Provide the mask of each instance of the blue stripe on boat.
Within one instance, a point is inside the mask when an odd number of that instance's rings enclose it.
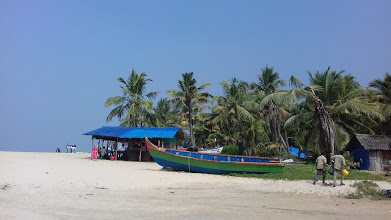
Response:
[[[213,161],[215,156],[216,156],[216,161],[222,161],[220,162],[227,161],[228,161],[228,156],[214,155],[199,153],[179,151],[175,151],[167,149],[166,152],[167,153],[174,155],[184,156],[186,157],[190,157],[198,159],[202,158],[201,157],[202,154],[203,156],[203,160],[208,160]],[[260,163],[269,163],[271,159],[253,158],[237,156],[230,156],[230,161],[235,162],[241,162]],[[243,162],[242,160],[243,158]]]

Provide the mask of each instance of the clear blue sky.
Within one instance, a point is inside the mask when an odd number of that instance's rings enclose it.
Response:
[[[79,151],[90,151],[91,138],[80,134],[105,125],[118,125],[117,121],[106,123],[105,119],[111,109],[103,106],[107,98],[121,94],[117,77],[128,77],[133,67],[139,73],[144,72],[154,81],[148,84],[148,91],[160,91],[160,97],[167,97],[166,91],[177,87],[177,82],[183,72],[194,72],[199,84],[212,83],[208,91],[214,95],[221,95],[220,81],[227,81],[234,77],[253,82],[266,64],[279,72],[281,78],[286,80],[293,74],[306,83],[308,71],[325,70],[329,65],[334,70],[343,70],[354,75],[365,88],[372,79],[382,78],[386,72],[391,72],[391,1],[198,1],[64,1],[40,1],[0,0],[0,150],[54,152],[58,146],[64,151],[66,144],[77,144]]]

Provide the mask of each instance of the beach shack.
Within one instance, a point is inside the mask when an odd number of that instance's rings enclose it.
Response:
[[[178,149],[178,141],[183,140],[184,136],[182,129],[173,127],[165,128],[128,127],[120,127],[104,126],[95,130],[82,134],[92,136],[92,146],[99,148],[100,152],[115,159],[121,159],[135,161],[148,161],[153,160],[146,148],[144,141],[145,136],[155,144],[160,147]]]
[[[359,169],[363,170],[378,171],[383,171],[386,166],[388,165],[388,161],[391,160],[391,136],[379,135],[357,134],[350,142],[348,146],[352,152],[354,157],[354,162],[358,163]]]

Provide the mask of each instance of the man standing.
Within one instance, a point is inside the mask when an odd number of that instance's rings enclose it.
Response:
[[[345,167],[346,169],[346,163],[345,158],[341,155],[335,155],[331,157],[331,160],[334,161],[334,182],[333,187],[337,186],[336,185],[336,181],[338,173],[342,174],[341,175],[341,181],[340,185],[346,185],[343,183],[344,177],[344,175],[342,171]]]
[[[323,183],[325,183],[326,175],[327,160],[325,156],[322,153],[316,160],[316,167],[317,171],[313,185],[317,184],[316,183],[316,181],[318,181],[321,174],[323,174]]]

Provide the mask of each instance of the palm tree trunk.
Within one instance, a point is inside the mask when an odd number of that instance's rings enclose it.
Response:
[[[193,130],[192,115],[190,107],[189,109],[189,119],[188,117],[189,121],[190,137],[192,146],[196,146],[195,142],[194,129]]]
[[[320,132],[319,141],[321,153],[325,155],[328,161],[330,162],[330,157],[335,154],[335,152],[338,148],[337,139],[335,129],[330,116],[327,112],[321,100],[319,98],[317,101],[317,105],[315,111],[316,111],[319,122],[319,130]]]
[[[267,116],[266,118],[271,132],[272,140],[276,144],[278,140],[280,135],[280,124],[278,116],[278,107],[272,102],[270,102],[268,111]]]
[[[289,146],[289,141],[286,130],[284,128],[284,134],[286,142],[287,147],[287,151],[290,155],[291,154]]]
[[[287,153],[290,153],[290,151],[288,143],[286,142],[280,132],[279,135],[279,136],[282,142],[285,147],[285,148],[287,151]]]

